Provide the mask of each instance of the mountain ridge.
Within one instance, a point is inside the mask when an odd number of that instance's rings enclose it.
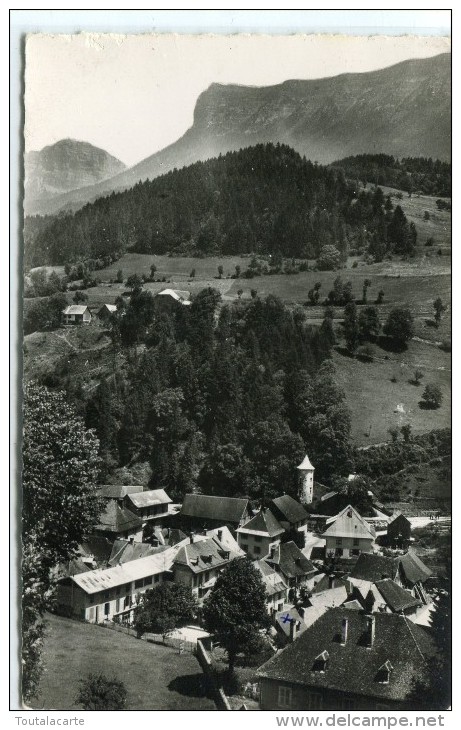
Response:
[[[451,152],[450,77],[451,54],[446,53],[428,58],[407,60],[386,68],[357,74],[349,73],[318,79],[291,79],[269,87],[213,83],[197,97],[192,126],[177,141],[109,179],[92,186],[58,196],[44,209],[30,212],[54,213],[61,209],[75,210],[98,197],[130,188],[140,180],[152,179],[173,169],[259,143],[278,142],[286,144],[310,159],[326,164],[345,156],[384,151],[397,157],[423,156],[448,160]]]

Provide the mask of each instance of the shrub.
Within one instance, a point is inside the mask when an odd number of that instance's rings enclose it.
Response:
[[[329,271],[337,269],[340,267],[341,255],[337,248],[331,245],[326,245],[321,248],[320,254],[317,260],[317,268],[322,271]]]
[[[364,362],[373,362],[375,355],[374,348],[370,345],[364,345],[359,347],[357,351],[356,355],[358,359]]]
[[[127,692],[123,683],[114,678],[110,679],[101,673],[99,674],[89,674],[87,678],[80,681],[80,687],[76,699],[76,703],[83,705],[84,710],[121,710],[125,709],[126,703]]]

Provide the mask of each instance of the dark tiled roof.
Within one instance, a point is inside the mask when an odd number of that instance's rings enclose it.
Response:
[[[410,521],[400,512],[399,512],[391,518],[388,524],[389,526],[394,524],[394,523],[398,524],[400,522],[411,525]]]
[[[110,566],[121,564],[161,552],[167,549],[167,546],[154,547],[147,543],[133,542],[122,540],[115,540],[110,558],[108,562]]]
[[[100,522],[97,528],[100,531],[118,533],[142,527],[142,520],[127,509],[118,505],[116,501],[110,500],[107,504],[105,511],[100,516]]]
[[[349,594],[351,591],[351,587],[349,582],[345,579],[334,576],[331,580],[331,586],[330,583],[330,576],[325,574],[319,582],[315,586],[312,590],[312,594],[320,593],[326,590],[343,586],[345,586]]]
[[[288,578],[305,576],[316,572],[316,568],[304,555],[294,542],[291,541],[277,546],[272,557],[268,557],[264,560],[270,565],[276,565],[284,575]]]
[[[251,519],[239,528],[238,532],[242,532],[249,530],[268,534],[271,538],[286,532],[269,509],[266,508],[261,510]]]
[[[425,658],[434,655],[435,649],[429,631],[408,621],[405,617],[395,614],[375,614],[375,639],[371,649],[365,645],[367,618],[362,612],[341,607],[330,609],[322,616],[295,641],[259,668],[258,676],[311,687],[323,687],[354,694],[399,701],[403,701],[411,689],[413,679],[420,679],[424,676],[426,665]],[[379,670],[387,660],[393,667],[388,684],[379,682]],[[314,671],[315,660],[324,650],[328,652],[329,658],[324,672]],[[344,647],[340,642],[340,635],[343,618],[348,620],[348,637]]]
[[[106,537],[95,535],[91,535],[83,540],[79,547],[80,554],[85,557],[94,557],[94,558],[98,564],[107,563],[110,557],[113,545],[113,541]]]
[[[408,591],[399,586],[395,581],[386,578],[385,580],[377,581],[376,586],[386,602],[393,612],[398,612],[410,608],[422,605],[421,601],[417,599]]]
[[[127,494],[131,494],[143,491],[143,487],[138,485],[133,485],[108,484],[98,487],[99,494],[107,499],[123,499]]]
[[[270,500],[270,507],[277,519],[287,521],[291,524],[307,520],[308,514],[302,505],[290,496],[285,494],[280,497]]]
[[[424,582],[432,575],[432,571],[429,570],[413,551],[410,550],[400,558],[400,568],[404,578],[408,583],[413,585],[419,582]]]
[[[179,529],[173,528],[165,535],[165,539],[169,546],[173,546],[185,539],[187,535]]]
[[[246,499],[213,496],[192,494],[186,494],[180,512],[181,516],[220,521],[224,524],[229,523],[239,523],[244,516],[248,506],[248,500]]]
[[[174,563],[188,566],[193,573],[198,573],[226,565],[231,560],[240,555],[240,553],[233,552],[224,547],[216,537],[211,537],[207,539],[190,543],[180,548],[175,558]],[[236,550],[238,546],[236,542]]]
[[[358,559],[350,574],[351,577],[372,582],[375,582],[387,577],[393,579],[397,576],[398,572],[399,559],[370,553],[362,553]]]

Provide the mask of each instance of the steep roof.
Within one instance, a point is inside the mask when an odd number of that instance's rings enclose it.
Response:
[[[287,585],[273,567],[269,565],[264,559],[253,562],[253,564],[261,574],[268,596],[270,597],[287,589]]]
[[[371,553],[361,553],[358,559],[350,574],[350,577],[372,582],[376,582],[386,577],[394,579],[398,573],[399,559]]]
[[[375,636],[372,648],[366,646],[364,640],[367,629],[367,616],[361,612],[341,607],[330,609],[322,616],[297,639],[259,668],[258,676],[310,687],[323,687],[364,696],[400,701],[404,701],[411,689],[413,679],[422,679],[426,670],[426,658],[434,654],[435,648],[429,632],[422,627],[409,623],[406,618],[397,614],[375,614]],[[392,666],[389,683],[380,683],[380,669],[389,660]],[[328,659],[324,672],[316,671],[316,660],[324,651],[328,651]],[[346,644],[341,646],[340,639],[343,618],[348,620],[348,632]]]
[[[409,608],[421,606],[422,602],[416,598],[408,591],[401,587],[391,579],[386,579],[377,582],[376,586],[379,591],[392,611],[397,612],[408,609]]]
[[[309,516],[303,506],[289,495],[285,494],[270,501],[270,508],[277,519],[287,521],[291,524],[307,520]]]
[[[185,290],[174,290],[170,288],[166,288],[158,293],[156,296],[169,296],[176,300],[182,302],[190,300],[190,292]]]
[[[167,504],[172,503],[172,501],[163,489],[157,489],[155,490],[142,491],[135,493],[129,493],[127,496],[129,501],[137,508],[144,508],[161,504]]]
[[[239,523],[243,518],[248,507],[248,499],[242,498],[235,498],[193,494],[186,494],[183,501],[180,512],[180,516],[191,517],[201,519],[219,520],[224,523]]]
[[[100,531],[118,533],[142,527],[142,520],[127,509],[118,505],[116,501],[111,500],[107,503],[106,508],[99,518],[100,521],[96,528]]]
[[[105,309],[110,313],[115,313],[117,310],[117,306],[113,304],[104,303],[101,307],[99,311],[100,312]]]
[[[309,459],[307,453],[300,465],[297,466],[297,469],[302,470],[306,470],[311,469],[309,470],[314,470],[314,468]]]
[[[113,545],[113,541],[104,536],[92,535],[91,536],[85,537],[80,544],[78,549],[79,553],[82,557],[91,558],[91,557],[95,559],[97,563],[102,563],[106,564],[110,557]]]
[[[168,548],[165,546],[154,547],[148,543],[136,542],[131,543],[130,541],[122,540],[115,540],[112,550],[112,552],[108,562],[110,566],[121,564],[162,552]]]
[[[235,546],[233,550],[230,550],[228,544],[224,544],[214,535],[211,537],[183,545],[178,552],[173,563],[187,566],[194,574],[209,570],[213,568],[222,567],[231,560],[244,554],[235,541]]]
[[[283,534],[285,531],[276,518],[268,508],[263,508],[252,518],[237,530],[238,533],[252,533],[264,535],[269,535],[269,537],[274,537]]]
[[[279,569],[285,577],[289,578],[305,576],[316,572],[315,566],[306,558],[302,552],[294,542],[289,542],[280,544],[276,547],[272,556],[265,558],[269,565],[277,565]]]
[[[369,525],[351,505],[347,505],[336,517],[322,535],[322,537],[362,538],[375,539],[375,532],[373,527]]]
[[[123,499],[126,495],[143,491],[143,487],[139,485],[131,485],[108,484],[104,485],[100,485],[98,488],[99,494],[103,497],[107,499]]]
[[[407,523],[411,525],[410,520],[403,515],[402,512],[397,512],[396,514],[392,515],[388,523],[388,527],[389,526],[394,523],[403,522]]]
[[[413,585],[419,582],[424,582],[434,574],[429,569],[418,557],[411,549],[407,553],[400,557],[400,569],[404,578],[408,583]]]
[[[312,594],[320,593],[332,588],[335,588],[343,586],[347,589],[349,585],[347,579],[334,576],[331,577],[325,573],[320,580],[316,583],[312,590]]]
[[[62,311],[63,314],[68,315],[84,314],[88,309],[88,305],[69,305],[63,310]]]

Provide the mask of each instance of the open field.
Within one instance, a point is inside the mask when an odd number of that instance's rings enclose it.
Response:
[[[388,429],[392,426],[400,427],[407,423],[411,424],[413,433],[422,433],[435,429],[449,427],[451,419],[450,396],[451,368],[451,355],[430,344],[413,341],[409,343],[408,350],[402,353],[387,352],[375,345],[376,359],[371,363],[365,363],[334,351],[334,358],[338,380],[345,392],[347,403],[351,411],[352,429],[352,441],[359,446],[390,440]],[[442,389],[443,401],[441,407],[436,410],[427,410],[420,408],[419,403],[426,383],[434,383]],[[423,377],[419,386],[410,384],[416,368],[421,369]],[[403,407],[403,412],[395,412],[398,404]],[[395,377],[397,382],[390,382]]]
[[[43,652],[45,671],[41,681],[39,699],[31,703],[33,708],[62,710],[81,709],[75,701],[79,680],[89,674],[101,672],[110,677],[115,677],[124,682],[127,690],[127,710],[216,710],[215,704],[208,694],[203,673],[195,656],[187,652],[180,655],[175,649],[145,642],[128,635],[95,625],[82,623],[53,615],[48,615],[49,624]]]

